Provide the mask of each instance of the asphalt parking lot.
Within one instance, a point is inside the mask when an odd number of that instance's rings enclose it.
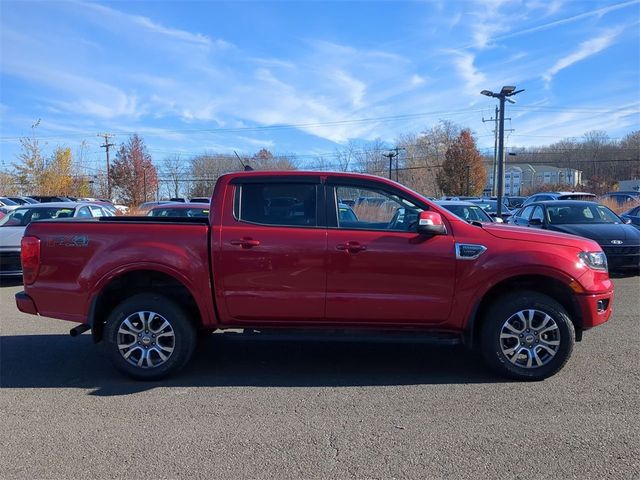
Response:
[[[476,356],[458,348],[437,348],[413,345],[267,342],[242,341],[227,335],[215,335],[205,341],[191,365],[177,377],[160,383],[138,383],[118,375],[87,334],[75,339],[68,335],[70,323],[20,314],[14,307],[13,296],[22,286],[0,286],[0,400],[2,424],[0,431],[0,478],[14,478],[306,478],[640,478],[640,277],[616,278],[615,315],[608,323],[587,333],[563,372],[540,383],[514,383],[497,378],[487,371]]]

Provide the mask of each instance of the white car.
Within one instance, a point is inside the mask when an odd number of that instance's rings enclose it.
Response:
[[[92,218],[110,215],[99,205],[83,202],[58,202],[56,203],[47,203],[26,205],[17,207],[0,220],[0,277],[22,275],[22,270],[20,256],[21,240],[28,224],[33,221],[69,218]]]

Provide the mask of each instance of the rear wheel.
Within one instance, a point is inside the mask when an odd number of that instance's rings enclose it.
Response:
[[[105,346],[116,368],[130,377],[142,380],[156,380],[176,372],[186,364],[192,356],[196,341],[196,330],[183,310],[174,302],[160,295],[151,293],[142,293],[126,299],[112,311],[105,327],[104,336]]]
[[[575,329],[565,309],[557,301],[543,294],[530,291],[522,291],[513,293],[499,299],[489,308],[483,322],[481,334],[481,349],[485,361],[501,375],[520,380],[542,380],[555,374],[565,365],[571,355],[575,339]]]

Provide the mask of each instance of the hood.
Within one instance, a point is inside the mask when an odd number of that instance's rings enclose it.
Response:
[[[631,225],[625,224],[567,224],[563,225],[552,225],[551,228],[555,231],[566,233],[592,239],[602,245],[611,246],[611,241],[615,240],[623,242],[621,245],[631,245],[635,246],[640,245],[640,231]]]
[[[4,250],[15,249],[20,249],[21,240],[24,234],[26,227],[22,226],[4,226],[0,228],[0,249]]]
[[[574,247],[581,250],[594,250],[585,243],[589,241],[574,235],[527,227],[523,227],[501,224],[484,224],[483,227],[485,231],[498,238],[510,240],[527,241],[557,245],[565,245]]]

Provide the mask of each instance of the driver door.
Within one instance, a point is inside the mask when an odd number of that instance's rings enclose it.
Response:
[[[328,256],[326,314],[327,320],[361,324],[412,325],[441,323],[447,320],[452,304],[455,274],[455,261],[454,240],[452,234],[427,237],[416,234],[417,213],[425,209],[397,192],[377,190],[378,186],[340,184],[327,186],[327,219],[333,219],[333,225],[328,228]],[[356,220],[338,215],[345,200],[353,201]]]

